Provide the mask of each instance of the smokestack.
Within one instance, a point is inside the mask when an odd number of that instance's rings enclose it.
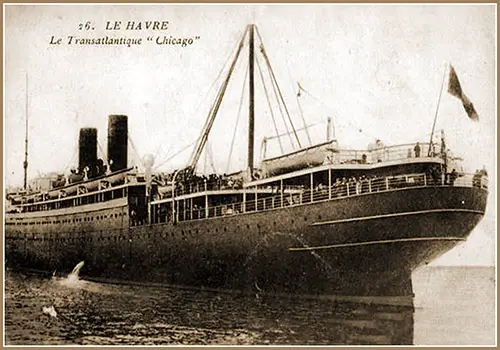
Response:
[[[95,168],[97,161],[97,128],[81,128],[79,135],[79,162],[78,168],[81,174],[86,166],[90,169],[88,175],[90,178],[95,172]]]
[[[127,156],[128,134],[127,115],[109,115],[108,122],[108,129],[107,152],[108,160],[112,172],[113,172],[127,168]]]

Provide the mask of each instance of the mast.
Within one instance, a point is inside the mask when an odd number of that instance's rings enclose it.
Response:
[[[253,179],[254,157],[254,96],[254,24],[250,24],[249,27],[249,111],[248,144],[248,166],[250,179]]]
[[[27,188],[27,178],[28,158],[28,75],[26,72],[26,102],[25,100],[26,106],[26,115],[25,136],[25,158],[23,163],[24,173],[24,184],[23,186],[25,191]]]

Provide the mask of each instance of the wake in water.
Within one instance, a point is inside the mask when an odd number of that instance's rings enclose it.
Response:
[[[84,261],[81,261],[75,266],[73,270],[67,277],[60,280],[59,279],[59,283],[68,287],[77,288],[83,287],[84,281],[80,280],[79,275],[79,273],[81,269],[84,265]]]
[[[104,288],[101,284],[83,280],[80,278],[79,274],[84,265],[84,261],[80,261],[74,268],[71,273],[64,277],[53,277],[52,280],[56,283],[73,289],[84,290],[88,292],[106,294],[111,294],[112,292],[108,288]]]

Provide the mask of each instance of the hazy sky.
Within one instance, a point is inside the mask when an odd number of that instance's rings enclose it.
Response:
[[[54,171],[62,171],[77,163],[76,147],[79,127],[98,127],[100,146],[105,152],[107,117],[110,113],[129,115],[129,131],[134,151],[128,158],[133,162],[149,153],[155,155],[158,170],[171,170],[186,164],[192,148],[169,160],[171,156],[197,139],[221,81],[217,77],[249,22],[257,25],[296,127],[303,126],[296,96],[298,82],[313,96],[302,94],[300,104],[315,141],[324,140],[327,116],[332,116],[339,144],[347,148],[364,148],[377,137],[389,145],[429,140],[444,70],[450,62],[455,68],[464,91],[474,104],[480,118],[478,123],[470,122],[459,100],[446,93],[446,80],[439,108],[437,130],[444,129],[450,149],[463,157],[470,172],[485,165],[490,175],[490,196],[486,215],[467,243],[445,255],[439,263],[493,264],[495,256],[496,183],[496,7],[491,5],[117,5],[109,6],[89,5],[5,6],[5,52],[4,169],[6,185],[22,184],[23,175],[26,72],[29,77],[29,176]],[[200,169],[237,170],[245,165],[246,124],[247,108],[243,106],[236,130],[236,140],[229,169],[226,165],[236,123],[246,63],[244,59],[237,67],[209,141],[210,152],[200,160]],[[256,83],[257,97],[255,154],[258,165],[262,138],[276,134],[259,78]],[[69,36],[76,38],[108,38],[142,39],[141,45],[84,45],[69,43]],[[168,21],[168,30],[124,30],[128,21]],[[193,39],[188,46],[156,44],[157,37]],[[121,30],[106,30],[106,24],[121,21]],[[281,117],[274,113],[280,132],[285,131]],[[269,143],[269,153],[276,151],[277,142]],[[307,137],[301,132],[302,143],[307,145]]]

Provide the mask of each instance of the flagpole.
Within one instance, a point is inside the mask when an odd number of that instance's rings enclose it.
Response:
[[[26,98],[25,102],[26,106],[25,107],[26,109],[25,114],[26,112],[25,129],[25,158],[23,163],[24,173],[24,177],[23,186],[24,190],[27,190],[27,179],[28,157],[28,111],[29,107],[28,104],[29,102],[28,97],[28,74],[26,71]]]
[[[435,129],[436,122],[438,114],[439,107],[443,89],[445,79],[446,75],[446,71],[448,70],[448,63],[447,63],[444,70],[442,82],[439,94],[438,101],[435,113],[435,115],[432,128],[430,139],[428,151],[428,156],[430,156],[431,149],[432,145],[433,136]]]

